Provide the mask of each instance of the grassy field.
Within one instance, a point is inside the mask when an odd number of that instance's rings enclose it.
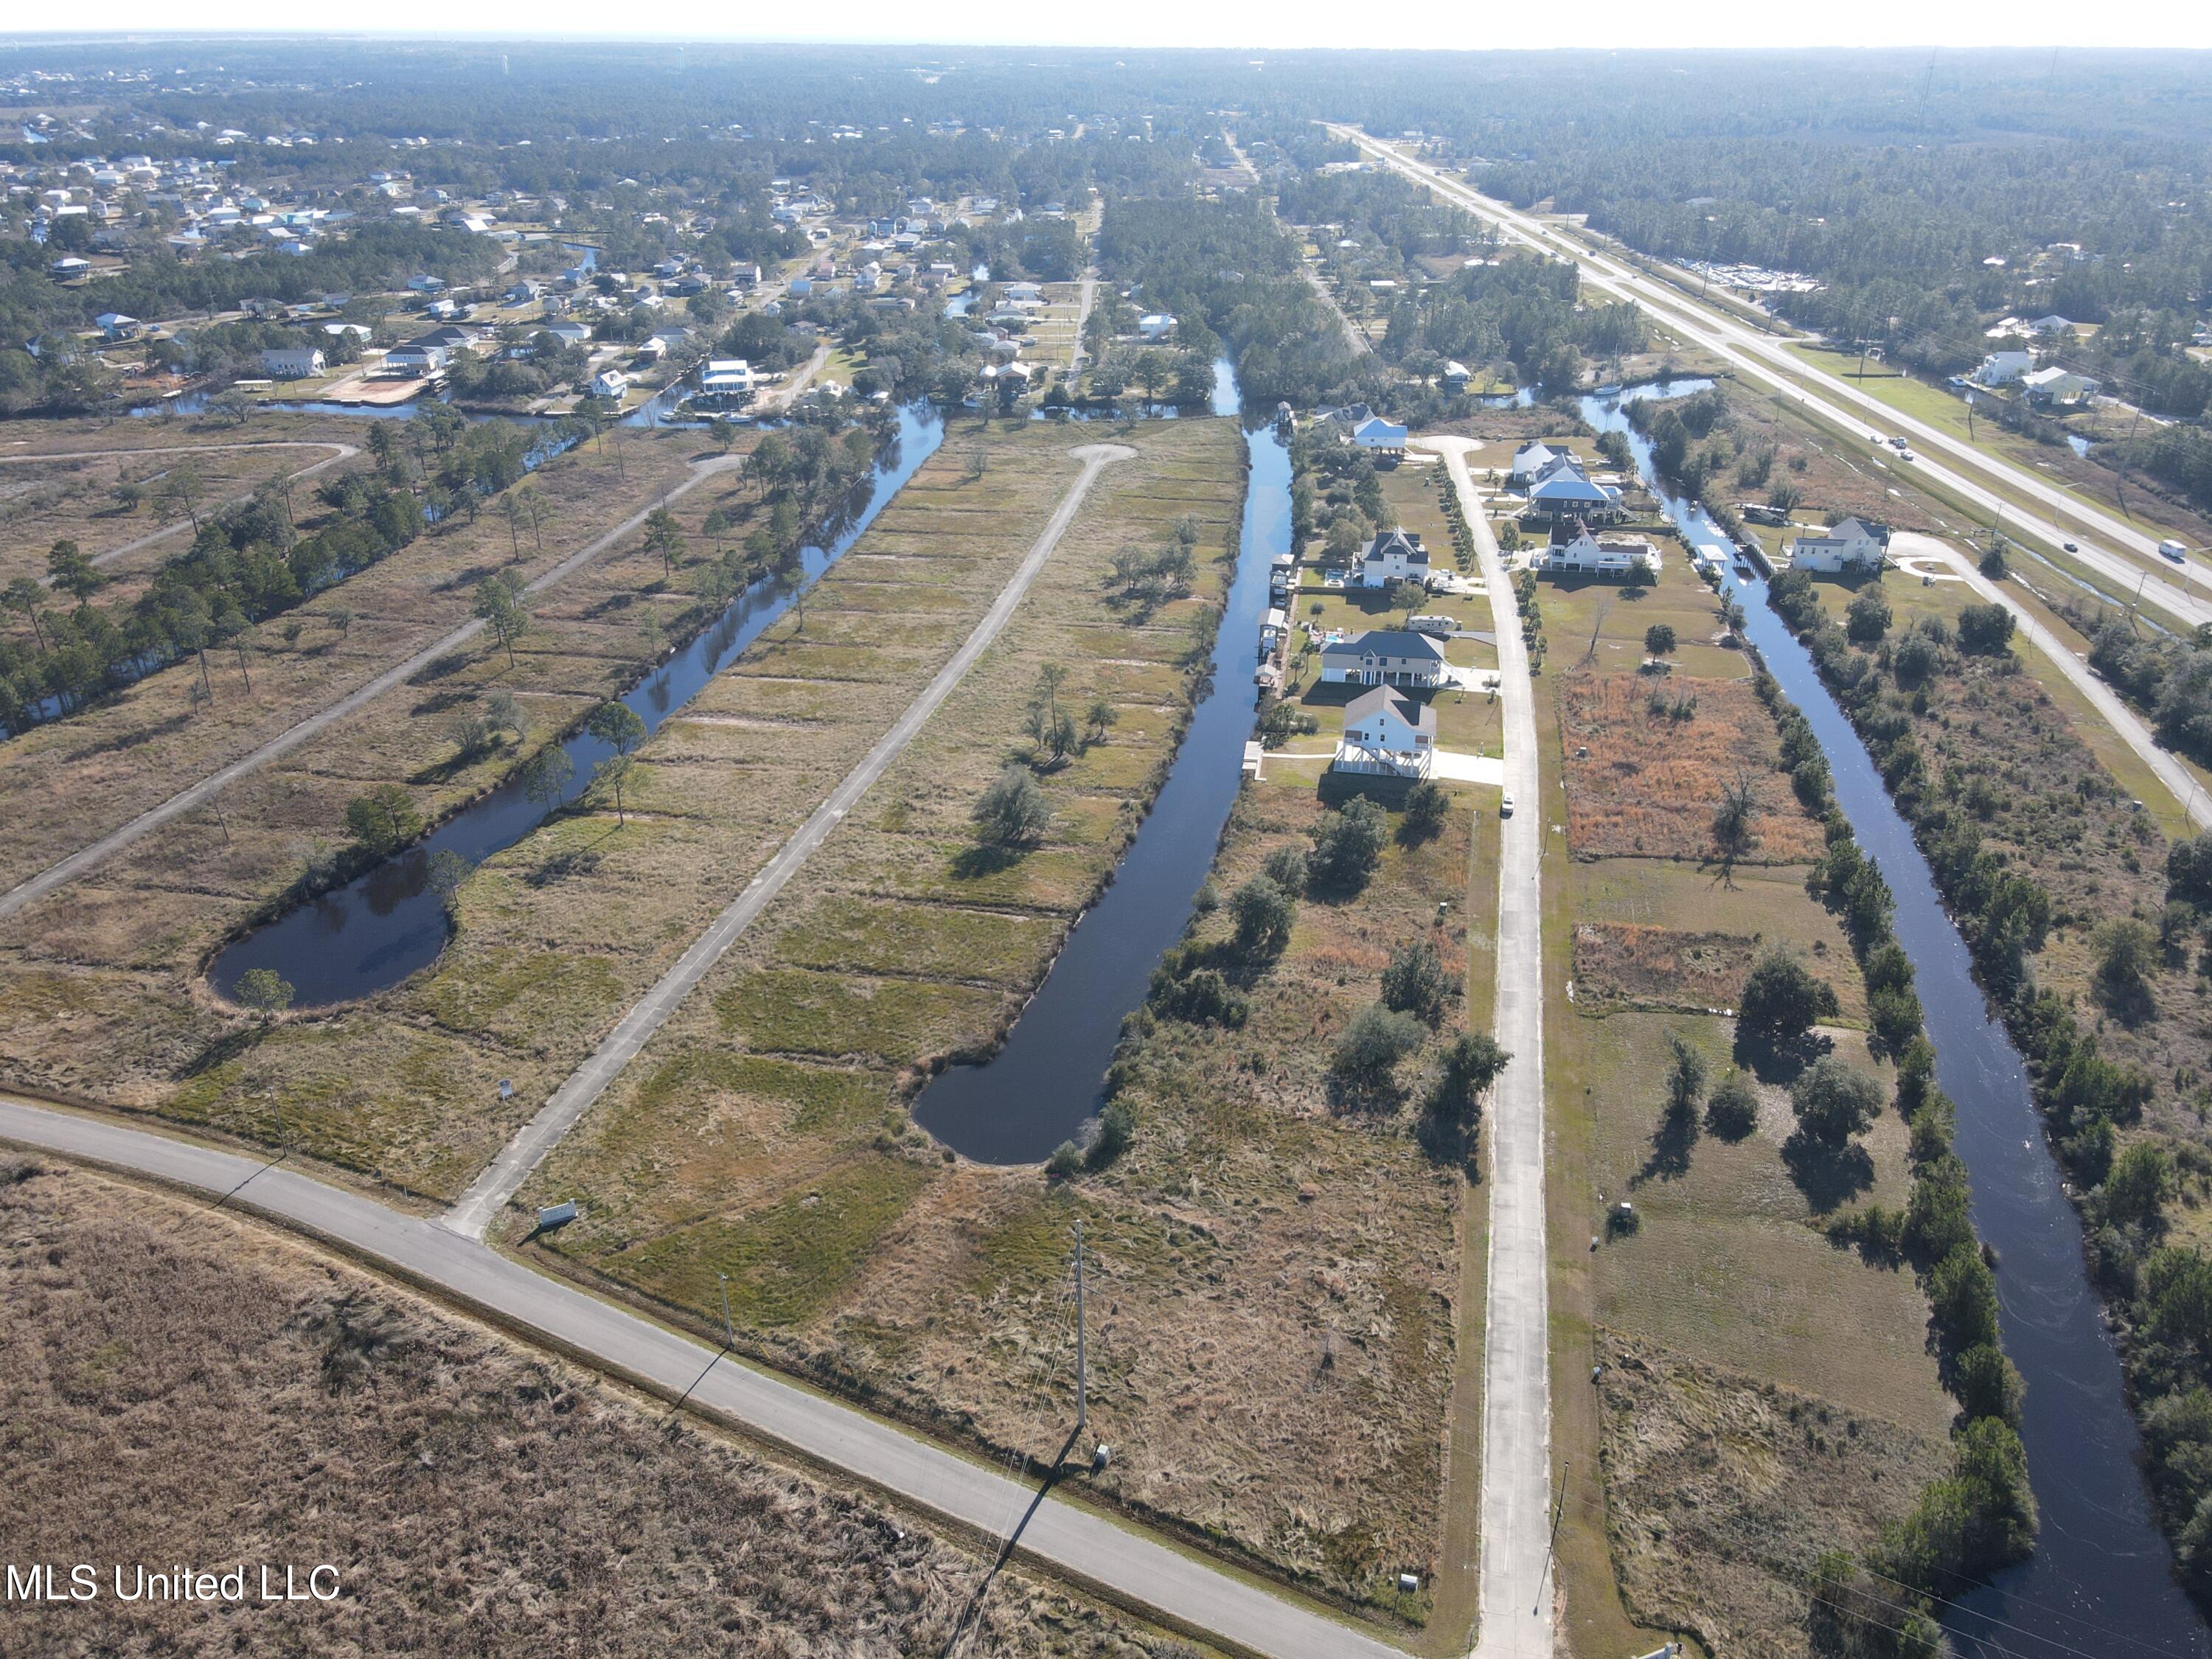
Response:
[[[1207,556],[1233,544],[1241,484],[1233,426],[1197,420],[1139,428],[1143,459],[1113,468],[994,652],[523,1193],[578,1197],[586,1218],[539,1247],[571,1270],[699,1322],[718,1320],[720,1270],[749,1346],[1002,1455],[1056,1452],[1067,1424],[1073,1333],[1066,1267],[1071,1224],[1081,1218],[1093,1253],[1092,1428],[1117,1448],[1105,1487],[1121,1503],[1341,1595],[1398,1607],[1394,1574],[1435,1556],[1443,1398],[1450,1384],[1456,1182],[1390,1123],[1332,1109],[1323,1072],[1332,1031],[1371,990],[1385,940],[1450,902],[1446,948],[1457,954],[1470,852],[1464,826],[1421,848],[1395,850],[1367,899],[1306,906],[1285,962],[1254,989],[1251,1020],[1233,1036],[1158,1021],[1128,1057],[1136,1144],[1112,1167],[1070,1182],[961,1161],[910,1125],[902,1102],[939,1058],[990,1045],[1114,860],[1171,750],[1200,620],[1220,591],[1223,568],[1203,560],[1198,594],[1139,619],[1107,603],[1101,575],[1119,544],[1195,512]],[[1043,845],[1011,863],[964,856],[966,808],[1008,754],[1024,753],[1019,711],[1048,661],[1071,668],[1064,697],[1110,696],[1121,713],[1107,742],[1042,779],[1055,814]],[[1299,842],[1317,808],[1310,782],[1247,793],[1214,882],[1226,891],[1277,842]],[[1290,1354],[1305,1381],[1289,1392],[1249,1386]]]
[[[1670,1035],[1702,1050],[1717,1076],[1732,1060],[1733,1007],[1751,957],[1766,944],[1789,945],[1837,988],[1842,1012],[1826,1039],[1850,1063],[1888,1080],[1853,1024],[1863,1018],[1863,991],[1844,938],[1802,885],[1821,836],[1792,798],[1768,715],[1752,694],[1743,655],[1720,644],[1713,598],[1675,555],[1649,595],[1632,603],[1618,587],[1546,583],[1539,590],[1552,666],[1535,684],[1546,769],[1546,936],[1554,1455],[1564,1498],[1558,1550],[1571,1651],[1595,1659],[1649,1650],[1658,1631],[1702,1632],[1716,1652],[1807,1653],[1803,1605],[1774,1573],[1800,1569],[1822,1547],[1864,1543],[1908,1507],[1941,1460],[1951,1408],[1924,1346],[1927,1308],[1911,1276],[1871,1267],[1829,1244],[1820,1228],[1838,1194],[1820,1182],[1800,1186],[1781,1150],[1792,1126],[1783,1070],[1755,1076],[1762,1107],[1754,1133],[1733,1143],[1708,1132],[1685,1149],[1660,1134]],[[1708,859],[1718,786],[1741,775],[1759,793],[1760,848],[1727,878]],[[1890,1116],[1865,1141],[1872,1194],[1900,1201],[1907,1182],[1902,1125]],[[1644,629],[1665,619],[1702,655],[1699,672],[1642,673]],[[1640,1226],[1616,1234],[1606,1217],[1623,1200],[1635,1206]]]
[[[696,434],[638,431],[571,453],[532,475],[544,514],[540,533],[524,538],[519,556],[503,517],[494,512],[414,543],[285,615],[303,624],[296,641],[286,641],[282,623],[264,627],[249,669],[226,653],[210,655],[213,703],[195,714],[186,695],[200,669],[185,662],[148,677],[110,700],[0,744],[0,815],[18,829],[0,848],[0,889],[12,885],[283,732],[468,619],[477,583],[500,569],[531,580],[684,480],[702,452]],[[608,621],[637,625],[628,599],[606,586],[605,559],[550,591],[540,604],[541,629],[525,661],[568,661],[553,624],[569,619],[573,595],[586,592],[610,608],[591,621],[605,675],[587,675],[592,696],[620,682],[647,652]],[[491,672],[474,655],[380,701],[401,707],[447,696],[479,684]],[[658,567],[639,560],[625,572],[629,595],[653,581]],[[684,498],[695,533],[714,487]],[[505,680],[519,695],[538,693],[526,671]],[[381,728],[389,717],[380,708],[356,717]],[[330,618],[340,608],[356,618],[342,630]],[[283,812],[289,836],[304,833],[295,816]],[[69,803],[66,813],[40,810],[54,799]],[[427,750],[401,776],[432,762]],[[439,732],[441,720],[422,722],[426,737]],[[358,743],[324,752],[356,755]]]
[[[43,1495],[17,1516],[10,1542],[27,1559],[102,1564],[96,1603],[9,1610],[7,1650],[27,1659],[98,1651],[535,1655],[558,1650],[618,1656],[710,1650],[801,1656],[939,1652],[954,1634],[988,1564],[910,1514],[827,1483],[692,1419],[669,1427],[665,1408],[529,1350],[252,1223],[61,1165],[0,1158],[0,1412],[40,1431],[6,1437],[0,1472],[9,1490]],[[1199,1650],[1012,1569],[997,1576],[973,1621],[971,1651],[1085,1659],[1196,1659]],[[223,1571],[244,1560],[253,1595],[259,1563],[338,1565],[340,1595],[326,1604],[121,1603],[112,1595],[109,1563],[174,1564]]]

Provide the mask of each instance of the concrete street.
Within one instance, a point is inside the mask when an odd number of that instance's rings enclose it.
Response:
[[[70,854],[0,896],[1,920],[94,868],[162,824],[196,808],[235,781],[266,765],[466,644],[486,627],[482,619],[471,619],[331,704],[76,853]],[[532,595],[551,586],[635,531],[654,508],[684,495],[712,476],[742,465],[743,457],[718,457],[693,463],[693,473],[663,497],[635,513],[526,585],[524,592]]]
[[[1137,452],[1124,446],[1097,443],[1068,452],[1085,463],[1038,538],[968,639],[891,727],[667,973],[629,1010],[591,1055],[502,1150],[444,1218],[444,1224],[469,1237],[482,1237],[493,1218],[726,951],[740,938],[872,785],[878,780],[1000,634],[1063,535],[1101,470],[1114,461],[1133,458]]]
[[[1480,1624],[1475,1659],[1548,1659],[1554,1649],[1554,1607],[1549,1574],[1551,1504],[1547,1245],[1546,1217],[1540,864],[1543,808],[1529,670],[1510,581],[1464,459],[1468,439],[1423,439],[1418,444],[1443,453],[1474,538],[1490,596],[1503,696],[1504,781],[1516,810],[1498,821],[1501,849],[1497,942],[1495,1036],[1512,1058],[1495,1085],[1482,1132],[1491,1160],[1491,1222],[1486,1344],[1480,1511]]]
[[[1848,431],[1908,434],[1923,453],[1917,463],[1887,462],[1905,478],[1917,474],[1938,482],[1978,509],[2057,548],[2063,542],[2093,535],[2101,541],[2080,540],[2073,558],[2109,582],[2123,599],[2141,591],[2142,600],[2191,627],[2212,620],[2212,599],[2169,579],[2156,556],[2158,538],[2124,522],[2099,507],[1927,422],[1899,412],[1841,378],[1802,362],[1768,335],[1679,294],[1666,284],[1569,240],[1564,234],[1348,126],[1331,128],[1370,155],[1496,225],[1528,247],[1576,262],[1592,287],[1643,307],[1674,334],[1707,349],[1797,405]],[[2002,483],[2014,496],[2039,503],[2049,516],[2027,510],[1955,469],[1955,465]],[[1799,380],[1820,386],[1820,396],[1804,390]],[[1940,452],[1954,466],[1929,459]]]
[[[692,1406],[958,1523],[998,1536],[1035,1489],[786,1382],[514,1261],[454,1232],[292,1171],[177,1139],[0,1095],[0,1139],[142,1175],[203,1194],[236,1193],[232,1206],[257,1212],[330,1242],[360,1261],[426,1287],[523,1334],[673,1398],[690,1387]],[[1276,1659],[1403,1659],[1395,1649],[1326,1614],[1156,1542],[1133,1528],[1055,1497],[1042,1502],[1021,1539],[1021,1553],[1141,1607]]]

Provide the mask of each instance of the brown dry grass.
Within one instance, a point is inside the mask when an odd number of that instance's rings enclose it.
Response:
[[[1640,678],[1576,672],[1558,681],[1561,752],[1571,757],[1587,746],[1588,757],[1564,761],[1570,845],[1577,858],[1644,856],[1702,861],[1713,854],[1712,818],[1725,788],[1743,778],[1753,781],[1763,805],[1754,819],[1758,842],[1745,863],[1785,864],[1808,862],[1824,848],[1820,825],[1800,807],[1777,769],[1779,751],[1772,720],[1746,681],[1667,677],[1656,688],[1669,701],[1694,696],[1696,713],[1684,720],[1647,711],[1652,684]]]
[[[1575,927],[1574,976],[1578,1006],[1619,1006],[1703,1013],[1734,1006],[1757,950],[1757,941],[1745,935],[1713,932],[1692,932],[1638,925],[1607,925],[1582,922]]]
[[[116,1563],[216,1568],[264,1563],[338,1565],[343,1594],[327,1605],[122,1604],[114,1600],[0,1613],[0,1645],[16,1656],[165,1652],[652,1656],[702,1650],[818,1659],[939,1651],[981,1580],[984,1563],[906,1516],[787,1468],[691,1423],[668,1430],[664,1411],[247,1223],[65,1167],[0,1159],[0,1484],[40,1499],[12,1516],[9,1559],[99,1563],[104,1588]],[[992,1585],[971,1650],[1102,1659],[1195,1655],[1192,1648],[1013,1571]]]
[[[1759,1378],[1692,1359],[1656,1343],[1600,1331],[1601,1455],[1608,1494],[1608,1529],[1625,1600],[1643,1620],[1697,1633],[1717,1659],[1799,1659],[1808,1653],[1805,1596],[1798,1587],[1823,1549],[1865,1550],[1949,1462],[1943,1441]]]

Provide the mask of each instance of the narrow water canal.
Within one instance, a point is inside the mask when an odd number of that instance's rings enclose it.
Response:
[[[429,860],[441,851],[453,850],[473,865],[514,844],[544,819],[548,812],[512,780],[468,805],[418,844],[382,862],[349,883],[296,907],[222,949],[210,967],[210,981],[227,998],[245,973],[262,967],[274,969],[295,988],[295,1006],[312,1008],[356,1000],[396,985],[439,957],[451,932],[444,905],[428,885]],[[895,434],[880,457],[864,496],[857,494],[820,544],[803,549],[799,568],[787,576],[766,578],[738,595],[714,624],[621,696],[652,732],[682,708],[770,625],[848,549],[942,441],[942,424],[935,412],[920,404],[900,411]],[[611,751],[600,741],[580,732],[562,742],[574,769],[562,805],[588,787],[592,769]]]
[[[1079,920],[1039,991],[1021,1015],[1003,1049],[985,1064],[951,1067],[931,1082],[914,1107],[915,1120],[946,1146],[980,1162],[1008,1164],[1042,1160],[1101,1108],[1105,1075],[1125,1017],[1142,1001],[1154,966],[1185,930],[1241,786],[1243,747],[1252,733],[1258,703],[1256,641],[1267,605],[1269,568],[1275,555],[1290,550],[1289,451],[1271,424],[1243,413],[1249,469],[1238,554],[1206,684],[1163,788],[1100,901]],[[1217,364],[1212,413],[1229,418],[1242,414],[1238,388],[1226,361]]]
[[[2139,1437],[2124,1401],[2121,1366],[2086,1273],[2080,1223],[2045,1143],[2021,1058],[1974,982],[1968,950],[1938,897],[1929,869],[1865,750],[1802,647],[1766,603],[1763,580],[1735,579],[1730,586],[1747,610],[1748,635],[1771,672],[1810,723],[1831,763],[1836,799],[1895,895],[1894,933],[1913,964],[1942,1086],[1957,1106],[1955,1149],[1971,1173],[1973,1221],[1996,1254],[2003,1344],[2027,1384],[2022,1435],[2042,1526],[2034,1555],[1986,1584],[1958,1584],[1945,1620],[1961,1654],[1975,1659],[2046,1654],[2117,1659],[2212,1656],[2212,1633],[2172,1578],[2170,1551],[2154,1521],[2138,1463]],[[1727,536],[1699,509],[1659,492],[1673,520],[1695,544],[1734,550]],[[1595,428],[1627,432],[1645,478],[1654,489],[1648,446],[1628,427],[1617,404],[1586,398],[1582,411]],[[1658,396],[1696,390],[1701,383],[1678,383]]]

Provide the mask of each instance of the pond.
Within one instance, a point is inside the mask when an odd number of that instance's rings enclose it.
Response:
[[[219,994],[229,998],[242,975],[256,968],[271,968],[295,988],[295,1006],[315,1007],[353,1000],[392,987],[438,958],[451,933],[445,906],[428,884],[430,860],[451,849],[473,865],[520,841],[548,816],[547,809],[526,797],[519,781],[510,781],[471,803],[416,845],[386,860],[345,885],[303,902],[223,948],[210,964],[210,980]],[[942,441],[942,424],[935,412],[920,405],[904,409],[871,478],[820,544],[803,549],[799,567],[787,576],[764,579],[738,595],[714,623],[621,697],[653,731],[684,706],[842,556]],[[599,739],[580,732],[562,743],[574,769],[562,805],[576,798],[589,783],[592,769],[612,751]]]
[[[2170,1550],[2156,1525],[2138,1464],[2140,1438],[2125,1402],[2121,1366],[2087,1274],[2079,1219],[2045,1139],[2022,1060],[1974,982],[1968,949],[1940,901],[1928,867],[1865,749],[1801,645],[1765,602],[1765,583],[1756,579],[1729,584],[1747,611],[1747,635],[1820,739],[1832,769],[1836,800],[1895,894],[1895,935],[1913,964],[1942,1086],[1957,1107],[1955,1149],[1971,1174],[1974,1224],[1996,1255],[2003,1345],[2027,1384],[2022,1435],[2042,1525],[2034,1554],[1988,1582],[1955,1585],[1945,1621],[1961,1655],[2000,1659],[2022,1654],[2212,1656],[2212,1633],[2172,1578]],[[1659,489],[1646,447],[1616,409],[1584,398],[1582,412],[1598,429],[1627,431],[1643,474],[1678,527],[1696,544],[1729,549],[1731,541],[1703,511]],[[1680,382],[1653,395],[1677,395],[1700,384]]]
[[[1243,748],[1252,734],[1258,703],[1255,641],[1268,604],[1269,567],[1290,545],[1290,458],[1271,421],[1243,410],[1233,372],[1226,360],[1217,363],[1213,415],[1242,417],[1250,465],[1237,559],[1205,683],[1164,785],[1102,897],[1077,923],[1046,978],[998,1054],[984,1064],[951,1067],[935,1078],[914,1105],[915,1121],[948,1147],[982,1163],[1013,1164],[1042,1161],[1103,1108],[1104,1078],[1126,1017],[1143,1001],[1153,968],[1188,926],[1241,786]]]

